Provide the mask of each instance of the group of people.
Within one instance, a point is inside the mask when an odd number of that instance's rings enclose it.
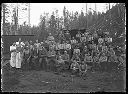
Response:
[[[95,71],[106,71],[112,69],[116,67],[118,68],[121,65],[125,66],[126,62],[125,59],[126,57],[125,52],[119,55],[115,52],[113,47],[111,44],[112,40],[113,39],[109,37],[108,34],[104,34],[104,36],[97,35],[99,34],[95,32],[93,34],[88,32],[83,33],[79,32],[77,33],[75,37],[71,37],[71,36],[68,30],[66,33],[62,33],[58,34],[58,39],[56,42],[55,39],[50,32],[49,35],[45,41],[39,43],[37,39],[35,43],[34,43],[31,41],[22,42],[20,38],[19,41],[10,46],[11,56],[10,65],[19,69],[20,68],[24,70],[44,70],[49,71],[60,72],[64,71],[71,70],[71,73],[81,75],[86,74],[89,69],[94,72]]]

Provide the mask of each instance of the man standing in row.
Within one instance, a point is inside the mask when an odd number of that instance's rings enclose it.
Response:
[[[20,37],[18,42],[16,42],[16,54],[17,52],[16,57],[16,68],[20,69],[21,68],[21,64],[23,59],[23,48],[24,44],[25,43],[21,42],[21,38]]]
[[[47,64],[46,61],[47,51],[43,45],[43,42],[41,42],[41,45],[39,53],[39,58],[40,68],[44,70],[46,70],[47,65],[46,67]]]

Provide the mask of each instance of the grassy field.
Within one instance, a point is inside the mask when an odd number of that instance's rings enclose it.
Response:
[[[118,72],[114,71],[110,73],[104,72],[98,72],[92,73],[88,71],[87,75],[85,77],[81,77],[71,76],[71,74],[67,72],[68,73],[56,74],[51,72],[39,71],[14,71],[10,70],[9,63],[7,65],[3,67],[2,82],[2,91],[5,92],[23,92],[25,93],[30,92],[43,93],[41,92],[64,93],[77,93],[96,92],[124,92],[124,75],[122,71],[120,72]]]

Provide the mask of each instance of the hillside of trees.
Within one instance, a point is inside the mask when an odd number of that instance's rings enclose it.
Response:
[[[64,29],[69,29],[67,30],[76,29],[86,29],[86,31],[91,32],[97,31],[98,33],[109,32],[110,36],[114,39],[112,43],[116,43],[118,40],[118,44],[116,45],[120,45],[124,43],[125,37],[126,36],[125,29],[125,13],[126,9],[125,4],[121,3],[114,5],[110,10],[109,10],[105,13],[99,13],[101,12],[95,13],[97,12],[88,11],[87,15],[86,13],[84,13],[81,9],[81,13],[75,12],[71,12],[64,7],[63,10],[63,16],[61,17],[58,16],[58,10],[54,11],[53,10],[52,16],[51,14],[49,18],[48,15],[50,14],[46,13],[42,14],[44,15],[40,15],[40,22],[38,26],[31,26],[33,27],[28,26],[24,21],[24,24],[19,26],[17,30],[17,17],[16,12],[17,11],[14,7],[13,14],[13,19],[12,23],[6,22],[7,17],[5,16],[9,14],[8,12],[9,10],[7,5],[6,4],[2,4],[3,10],[3,34],[6,35],[14,35],[15,33],[15,31],[17,31],[16,34],[19,35],[36,35],[39,40],[41,41],[46,38],[49,32],[50,32],[55,36],[61,31]]]

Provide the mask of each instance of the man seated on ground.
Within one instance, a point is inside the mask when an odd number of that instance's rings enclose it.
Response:
[[[83,76],[87,73],[87,65],[83,60],[82,63],[80,65],[80,75]]]
[[[96,68],[97,69],[101,68],[100,67],[99,57],[100,53],[95,51],[93,51],[93,64],[94,70]]]
[[[75,75],[79,75],[80,69],[80,65],[77,63],[78,62],[74,60],[74,63],[73,61],[70,67],[71,71],[72,69],[72,74]]]
[[[115,52],[111,46],[108,51],[108,55],[109,59],[108,57],[108,62],[117,62],[117,58],[115,57],[117,57],[115,53]]]
[[[113,66],[113,68],[117,68],[117,67],[118,63],[117,65],[118,61],[118,58],[116,54],[115,53],[115,52],[111,46],[108,52],[108,59],[109,65]]]
[[[81,59],[80,59],[79,55],[74,53],[71,59],[71,62],[76,62],[80,64],[81,63]]]
[[[105,53],[102,53],[99,59],[99,60],[101,67],[102,72],[103,70],[107,70],[108,65],[107,62],[107,55],[106,57]]]

